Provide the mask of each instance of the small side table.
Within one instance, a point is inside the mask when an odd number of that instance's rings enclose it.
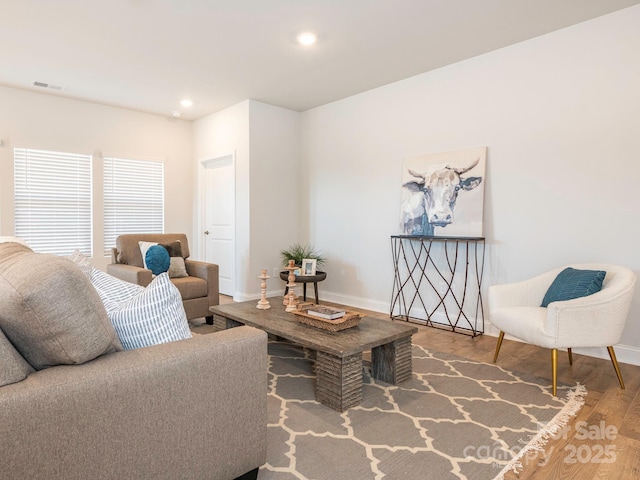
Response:
[[[315,298],[316,304],[320,304],[318,292],[318,287],[317,283],[326,279],[327,273],[321,271],[317,271],[316,275],[308,276],[302,276],[300,275],[296,276],[295,281],[296,284],[301,283],[303,284],[303,301],[306,301],[306,291],[307,283],[314,283],[314,288]],[[280,278],[285,281],[287,281],[289,272],[283,270],[280,274]],[[288,288],[285,284],[284,296],[286,296],[288,292]]]

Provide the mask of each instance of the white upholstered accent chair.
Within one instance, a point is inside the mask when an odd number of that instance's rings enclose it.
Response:
[[[489,306],[490,322],[500,330],[494,357],[495,364],[505,333],[531,344],[551,349],[552,365],[552,393],[556,396],[558,349],[568,349],[569,364],[572,364],[571,348],[580,347],[606,347],[617,375],[621,388],[625,388],[613,347],[620,341],[632,300],[637,276],[628,268],[608,264],[574,264],[552,270],[530,279],[515,283],[489,286]],[[583,270],[604,270],[606,274],[600,291],[589,296],[563,301],[551,302],[546,308],[540,306],[547,290],[558,274],[567,267]]]

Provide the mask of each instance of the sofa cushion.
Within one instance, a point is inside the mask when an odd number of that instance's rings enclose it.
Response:
[[[591,295],[600,291],[602,287],[603,281],[606,275],[606,271],[594,270],[581,270],[568,267],[561,271],[554,280],[544,296],[541,306],[546,308],[549,303],[557,301],[564,301]]]
[[[192,276],[186,276],[188,277],[176,278],[171,279],[178,289],[184,301],[185,300],[204,297],[208,296],[208,286],[207,281],[201,278]]]
[[[148,265],[147,264],[147,259],[146,255],[148,250],[152,247],[158,245],[158,243],[156,242],[152,242],[140,241],[138,242],[139,246],[142,260],[143,260],[143,268],[149,269]]]
[[[170,266],[170,259],[168,251],[162,245],[152,245],[147,251],[145,255],[145,262],[146,266],[155,276],[168,271]]]
[[[181,242],[178,240],[165,244],[159,244],[166,248],[169,254],[170,258],[170,265],[168,271],[170,278],[179,278],[188,276],[184,259],[182,255],[182,251]]]
[[[88,278],[68,259],[52,255],[35,253],[25,246],[15,243],[2,243],[0,250],[0,327],[11,342],[27,361],[37,370],[60,364],[80,364],[91,360],[101,355],[123,349],[107,316],[105,308]]]
[[[178,240],[164,244],[159,244],[162,246],[166,249],[170,257],[181,257],[183,256],[182,251],[181,242]]]
[[[123,346],[126,350],[184,339],[191,338],[191,334],[180,294],[169,278],[167,273],[160,274],[145,288],[125,282],[95,269],[92,277],[94,285],[104,303],[109,318],[113,324]]]
[[[9,236],[0,236],[0,243],[18,243],[23,245],[29,247],[29,245],[21,239],[17,237]]]
[[[111,302],[121,303],[128,300],[134,296],[144,291],[144,287],[122,280],[100,270],[93,268],[91,275],[91,282],[98,294],[104,304]]]
[[[34,370],[12,345],[0,329],[0,387],[24,380]]]
[[[93,267],[90,258],[86,256],[81,252],[77,249],[67,258],[71,261],[78,266],[78,267],[87,278],[91,279],[91,274]]]
[[[170,257],[170,264],[168,272],[171,279],[178,278],[187,277],[188,275],[186,268],[185,260],[181,257]]]

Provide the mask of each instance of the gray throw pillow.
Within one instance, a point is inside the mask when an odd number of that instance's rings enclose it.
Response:
[[[170,278],[178,278],[187,277],[188,275],[184,258],[180,257],[170,257],[170,264],[168,272]]]
[[[170,278],[180,278],[189,276],[186,270],[185,261],[183,257],[181,244],[182,243],[178,240],[165,244],[159,244],[162,246],[168,251],[170,258],[170,265],[168,271]]]
[[[101,355],[123,349],[107,316],[104,306],[90,281],[75,264],[68,259],[52,255],[34,253],[27,247],[12,242],[0,246],[0,327],[11,342],[27,361],[37,370],[60,364],[78,364],[87,362]]]

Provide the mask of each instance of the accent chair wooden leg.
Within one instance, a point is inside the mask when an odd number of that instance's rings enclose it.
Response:
[[[551,353],[552,367],[552,394],[553,396],[557,396],[557,374],[558,354],[558,350],[556,349],[552,349]]]
[[[494,363],[498,362],[497,361],[498,356],[505,333],[502,331],[501,330],[498,338],[495,352],[493,362]]]
[[[608,346],[607,348],[609,355],[611,359],[617,376],[621,387],[623,389],[625,389],[625,387],[617,360],[614,350],[613,346]]]
[[[567,349],[568,354],[569,364],[571,365],[573,364],[572,357],[572,349],[570,348]]]

